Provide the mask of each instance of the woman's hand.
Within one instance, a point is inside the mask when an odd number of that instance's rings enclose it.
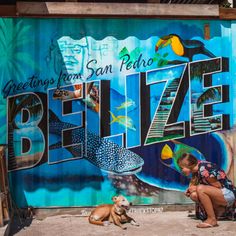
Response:
[[[191,195],[192,192],[196,192],[197,185],[196,187],[196,185],[192,185],[188,188]]]
[[[193,185],[192,185],[186,190],[185,194],[187,197],[191,197],[190,196],[193,192],[197,192],[196,191],[197,186]]]
[[[189,188],[185,191],[185,195],[188,197],[190,197],[191,193],[189,192]]]

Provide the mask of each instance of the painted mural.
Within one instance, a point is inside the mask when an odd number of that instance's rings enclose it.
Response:
[[[235,61],[234,40],[232,36],[236,33],[234,23],[229,21],[184,20],[130,19],[22,19],[0,18],[0,114],[1,128],[0,143],[7,145],[8,168],[12,194],[18,206],[30,205],[35,207],[68,206],[92,206],[111,201],[111,197],[117,194],[122,194],[135,204],[184,203],[190,201],[179,194],[187,188],[189,180],[181,172],[177,164],[178,158],[185,152],[193,153],[199,160],[207,160],[216,163],[232,177],[235,151],[233,143],[234,129],[236,121],[235,111],[236,87],[234,80]]]

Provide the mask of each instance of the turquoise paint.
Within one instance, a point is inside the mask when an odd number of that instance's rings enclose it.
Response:
[[[42,156],[41,162],[30,168],[20,168],[9,173],[12,194],[18,206],[52,207],[57,206],[67,207],[76,206],[91,206],[111,202],[111,197],[116,194],[122,193],[137,204],[148,204],[161,203],[159,198],[150,194],[153,189],[184,191],[189,181],[175,170],[162,165],[159,160],[162,147],[169,141],[154,142],[147,146],[143,145],[142,135],[147,131],[141,121],[142,111],[153,120],[166,84],[160,80],[160,68],[165,68],[168,61],[174,63],[167,66],[173,66],[183,63],[188,64],[187,73],[191,64],[188,57],[178,56],[169,45],[160,51],[158,56],[154,46],[161,37],[171,34],[177,34],[184,40],[197,40],[204,43],[205,47],[217,57],[226,57],[229,61],[229,69],[221,73],[217,73],[212,76],[212,86],[229,85],[228,101],[213,106],[213,115],[224,114],[229,115],[229,130],[234,133],[235,121],[235,97],[236,86],[233,79],[235,74],[235,21],[205,20],[174,20],[140,19],[38,19],[24,18],[20,19],[0,18],[0,25],[0,111],[0,144],[7,144],[10,138],[9,133],[10,116],[14,113],[7,110],[9,100],[16,95],[38,92],[44,94],[46,98],[42,103],[43,111],[34,116],[29,103],[24,111],[19,111],[15,118],[16,124],[21,129],[15,129],[12,142],[15,150],[15,159],[20,157],[27,158],[27,154],[48,151],[50,144],[46,147],[49,129],[47,116],[48,108],[61,114],[67,121],[78,126],[83,125],[83,115],[88,129],[97,135],[102,135],[104,130],[109,130],[107,138],[121,147],[129,149],[140,156],[145,161],[141,172],[133,174],[136,183],[130,183],[128,177],[121,176],[120,183],[113,183],[108,174],[84,158],[78,159],[74,158],[73,153],[67,149],[69,139],[65,141],[62,152],[53,152],[53,160],[62,160],[60,154],[70,158],[55,164],[48,163],[47,152]],[[104,113],[97,113],[89,108],[83,100],[73,101],[66,104],[52,98],[54,90],[59,87],[73,91],[73,85],[94,81],[98,84],[102,81],[108,81],[110,85],[110,100]],[[214,131],[202,133],[189,137],[186,132],[183,139],[178,140],[199,150],[207,160],[215,162],[228,172],[231,162],[231,154],[226,143],[226,138]],[[176,106],[179,113],[176,122],[189,122],[191,118],[190,93],[188,88],[181,103]],[[129,130],[117,123],[109,125],[106,116],[108,111],[113,111],[116,115],[129,117],[135,126],[137,131]],[[143,87],[139,84],[132,84],[134,79],[126,83],[127,78],[137,78],[138,83],[152,73],[156,75],[147,79],[146,84],[153,83],[150,87],[150,93],[147,97],[141,95]],[[33,133],[37,122],[43,120],[40,127],[45,127],[45,139],[38,146],[34,144],[39,137]],[[26,150],[30,144],[34,146],[23,155],[20,142],[26,135],[33,142],[23,145]],[[116,108],[129,99],[135,100],[135,107],[117,110]],[[212,59],[203,54],[198,53],[193,56],[193,62]],[[192,92],[201,93],[201,83],[194,81],[191,85]],[[208,41],[204,39],[204,27],[205,23],[209,24],[211,37]],[[51,134],[53,142],[59,142],[62,136]],[[126,47],[128,55],[121,57],[120,53]],[[171,69],[166,69],[168,79],[173,75]],[[148,191],[141,194],[143,184]],[[107,122],[100,124],[101,116]],[[162,109],[169,109],[166,103]],[[61,113],[67,109],[67,115]],[[137,191],[132,192],[129,186]],[[215,97],[212,101],[220,101]],[[100,95],[105,91],[99,90]],[[168,97],[175,96],[174,92]],[[15,106],[21,103],[16,101]],[[145,101],[146,106],[140,102]],[[145,110],[148,105],[150,109]]]

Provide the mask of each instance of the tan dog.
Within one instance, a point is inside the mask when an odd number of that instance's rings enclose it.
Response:
[[[121,195],[119,196],[114,196],[112,199],[114,203],[115,204],[111,204],[101,205],[95,208],[91,213],[89,217],[89,222],[92,224],[100,225],[105,226],[110,225],[108,224],[113,223],[123,229],[127,229],[121,224],[126,223],[131,223],[132,225],[139,226],[139,224],[135,222],[135,220],[126,214],[126,210],[129,210],[131,204],[130,204],[126,198]]]

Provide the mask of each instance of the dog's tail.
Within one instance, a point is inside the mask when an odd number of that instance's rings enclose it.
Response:
[[[104,222],[103,221],[99,219],[99,220],[94,219],[94,217],[95,216],[91,215],[89,217],[89,223],[97,225],[104,226]]]

